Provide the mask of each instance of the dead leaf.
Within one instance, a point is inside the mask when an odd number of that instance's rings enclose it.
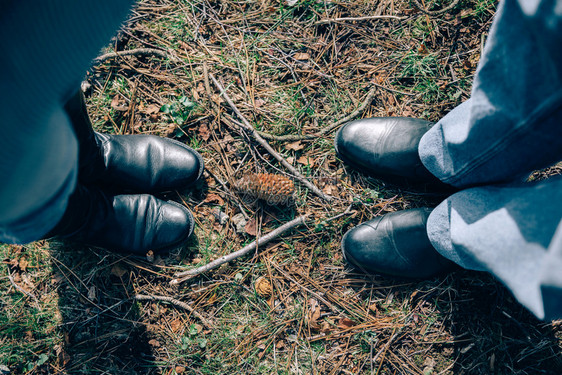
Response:
[[[114,96],[111,102],[111,107],[117,111],[121,111],[123,112],[128,110],[129,109],[128,105],[125,105],[124,102],[122,102],[119,95],[118,94]]]
[[[331,195],[337,192],[337,188],[334,185],[328,184],[322,190],[325,194],[330,195]]]
[[[304,155],[295,161],[300,164],[313,166],[315,162],[314,159],[313,159],[306,155]]]
[[[211,100],[217,104],[220,104],[224,102],[224,101],[221,96],[217,94],[213,94],[211,97]]]
[[[297,142],[290,143],[285,146],[286,149],[291,150],[297,151],[302,149],[306,146],[302,145],[301,141],[295,141]]]
[[[158,113],[160,110],[160,106],[153,104],[151,104],[146,108],[145,113],[149,115]]]
[[[122,268],[119,264],[114,264],[111,269],[111,274],[120,278],[125,275],[126,271],[126,270]]]
[[[87,296],[89,300],[95,301],[94,300],[96,299],[97,291],[95,286],[93,284],[88,290]]]
[[[329,321],[323,321],[320,328],[320,332],[325,333],[327,333],[331,331],[333,326],[333,322]]]
[[[210,203],[215,202],[220,206],[224,205],[224,201],[218,194],[210,193],[212,194],[208,194],[204,201],[206,203]]]
[[[253,216],[246,224],[244,228],[245,232],[250,235],[252,236],[256,236],[257,234],[257,222],[255,218]]]
[[[198,132],[203,141],[207,141],[210,138],[211,134],[209,129],[207,125],[206,124],[202,124],[198,129]]]
[[[355,323],[351,320],[348,318],[344,317],[340,319],[337,326],[341,329],[349,329],[355,325]]]
[[[427,48],[424,44],[421,44],[418,48],[418,53],[423,54],[421,55],[425,55],[429,54],[429,52]]]
[[[160,347],[161,345],[156,339],[152,339],[148,341],[149,345],[153,346],[154,347]]]
[[[182,320],[179,318],[177,318],[171,322],[170,325],[172,332],[175,332],[179,330],[183,325]]]
[[[318,321],[321,315],[321,307],[317,300],[313,298],[309,298],[309,308],[310,308],[308,316],[309,320],[309,326],[314,329],[316,329],[320,328]]]
[[[292,57],[296,60],[308,60],[310,59],[310,55],[307,53],[297,53]]]
[[[203,326],[199,324],[196,323],[192,325],[196,330],[198,335],[199,334],[203,331]]]
[[[25,258],[21,258],[19,261],[19,267],[21,270],[21,271],[25,272],[29,263]]]

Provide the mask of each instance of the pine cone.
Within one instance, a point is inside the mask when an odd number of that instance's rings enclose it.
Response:
[[[271,282],[267,279],[265,277],[261,276],[256,280],[254,285],[256,293],[261,296],[265,298],[270,296],[271,295],[273,290]]]
[[[291,201],[294,193],[294,183],[289,179],[281,175],[269,174],[263,174],[251,174],[243,176],[243,177],[234,183],[235,187],[239,192],[253,200],[257,199],[262,200],[269,204],[286,204]]]

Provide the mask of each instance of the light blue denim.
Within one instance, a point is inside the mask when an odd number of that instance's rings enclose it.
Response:
[[[562,318],[562,178],[552,178],[536,183],[525,183],[526,177],[534,170],[546,167],[562,160],[562,0],[506,0],[500,3],[477,70],[470,99],[453,110],[424,135],[419,146],[419,154],[424,165],[441,180],[462,189],[439,205],[428,219],[428,234],[432,243],[441,254],[465,268],[490,272],[505,284],[519,301],[539,318],[548,320]]]
[[[26,243],[40,238],[55,226],[64,213],[68,198],[76,185],[78,145],[68,116],[64,110],[65,103],[80,88],[80,83],[93,59],[116,31],[132,6],[132,0],[55,0],[41,1],[9,0],[2,2],[0,18],[0,89],[2,96],[0,106],[0,242],[13,243]]]

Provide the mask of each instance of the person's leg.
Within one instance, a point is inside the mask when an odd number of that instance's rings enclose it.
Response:
[[[562,51],[559,47],[562,39],[561,14],[562,5],[560,1],[524,2],[522,7],[514,0],[508,0],[500,6],[475,82],[472,99],[455,109],[422,137],[418,149],[422,162],[428,170],[442,181],[460,188],[475,185],[521,180],[534,169],[543,167],[562,159],[562,99]],[[362,259],[362,267],[384,273],[384,263],[378,260],[399,255],[415,259],[420,252],[427,253],[432,245],[417,247],[398,245],[411,243],[411,233],[418,233],[420,228],[425,227],[425,221],[413,226],[394,215],[375,221],[388,223],[385,227],[369,224],[353,229],[341,246],[350,259]],[[367,154],[379,173],[384,158],[395,158],[395,153],[380,153],[394,128],[385,121],[355,123],[338,133],[336,146],[347,146],[346,150],[357,155]],[[446,248],[443,244],[450,243],[450,232],[457,230],[453,222],[449,229],[448,216],[437,221],[440,211],[436,210],[427,224],[432,244],[446,257],[467,268],[494,271],[473,260],[469,252],[463,253],[450,246]],[[532,215],[542,215],[543,205],[528,207],[530,219],[522,218],[516,222],[536,231],[536,235],[546,240],[552,238],[552,232],[545,234],[541,228],[555,228],[561,219],[557,211],[540,217],[549,223],[537,224]],[[375,125],[384,127],[375,152],[372,147],[354,147],[366,143],[357,141],[369,136],[374,131],[368,128]],[[474,243],[474,251],[489,252],[495,241],[484,236]],[[554,295],[560,292],[560,282],[551,271],[544,276],[554,287],[547,289]],[[372,241],[381,236],[400,236],[400,241],[392,241],[391,245],[380,246],[381,241]],[[402,275],[419,273],[415,266],[400,269]],[[520,254],[526,245],[522,242],[509,245]],[[555,196],[544,196],[544,204],[551,202],[560,206]],[[404,224],[409,224],[407,231],[395,231]],[[560,255],[559,251],[548,251],[551,258]],[[488,202],[482,201],[477,204],[485,208]],[[465,203],[468,208],[473,202],[467,199]],[[416,162],[409,162],[408,167],[416,166]],[[549,194],[546,189],[536,194]],[[518,236],[510,238],[517,243]],[[511,229],[508,236],[517,232]],[[504,246],[499,240],[495,245]]]
[[[422,137],[419,147],[419,154],[426,168],[444,182],[459,187],[480,186],[524,179],[532,171],[549,165],[562,159],[562,31],[562,2],[553,0],[528,2],[507,0],[501,3],[476,75],[471,99],[453,110]],[[558,299],[562,292],[559,270],[551,267],[561,262],[559,242],[552,240],[557,231],[561,231],[562,209],[562,178],[557,178],[538,183],[515,186],[491,186],[469,189],[453,195],[434,210],[428,219],[427,228],[430,241],[441,254],[464,268],[489,272],[505,283],[519,301],[540,318],[552,319],[562,317],[562,307]]]
[[[421,139],[418,150],[423,164],[434,175],[444,182],[460,188],[465,187],[522,180],[533,170],[545,167],[562,159],[562,35],[562,0],[532,1],[504,0],[500,4],[477,71],[470,99],[453,110],[428,131]]]
[[[11,1],[3,5],[0,17],[0,42],[2,46],[0,57],[0,90],[3,94],[0,104],[0,194],[0,242],[25,243],[39,238],[53,228],[64,213],[68,198],[74,189],[77,175],[77,158],[78,148],[69,119],[63,107],[78,86],[92,59],[120,25],[133,1],[102,1],[96,0],[74,1],[54,0],[29,4],[25,2]]]
[[[464,190],[451,196],[432,211],[427,221],[428,234],[430,241],[440,254],[466,269],[490,272],[505,284],[514,294],[517,299],[540,318],[545,318],[545,306],[553,304],[553,295],[562,296],[561,268],[552,268],[552,264],[560,264],[560,242],[553,241],[554,234],[561,236],[562,230],[562,176],[557,177],[535,183],[526,183],[514,185],[477,187]],[[547,318],[562,318],[562,308],[549,308]],[[545,301],[541,287],[550,285],[550,295]]]

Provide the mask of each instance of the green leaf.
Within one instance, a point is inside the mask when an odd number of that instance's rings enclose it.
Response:
[[[197,103],[195,103],[191,101],[185,96],[184,96],[179,99],[179,103],[183,105],[185,108],[190,109],[194,108],[196,104]]]
[[[44,353],[40,355],[39,358],[36,363],[38,367],[44,364],[48,361],[48,355],[44,354]]]
[[[191,324],[189,330],[189,334],[192,336],[196,335],[198,332],[197,328],[195,324]]]
[[[166,114],[169,114],[171,111],[171,106],[170,104],[167,104],[163,105],[160,109],[160,111]]]
[[[174,120],[177,124],[181,126],[184,123],[185,119],[180,115],[176,115],[175,117],[174,115]]]
[[[204,349],[207,345],[207,340],[205,339],[199,339],[198,342],[199,347],[202,349]]]

